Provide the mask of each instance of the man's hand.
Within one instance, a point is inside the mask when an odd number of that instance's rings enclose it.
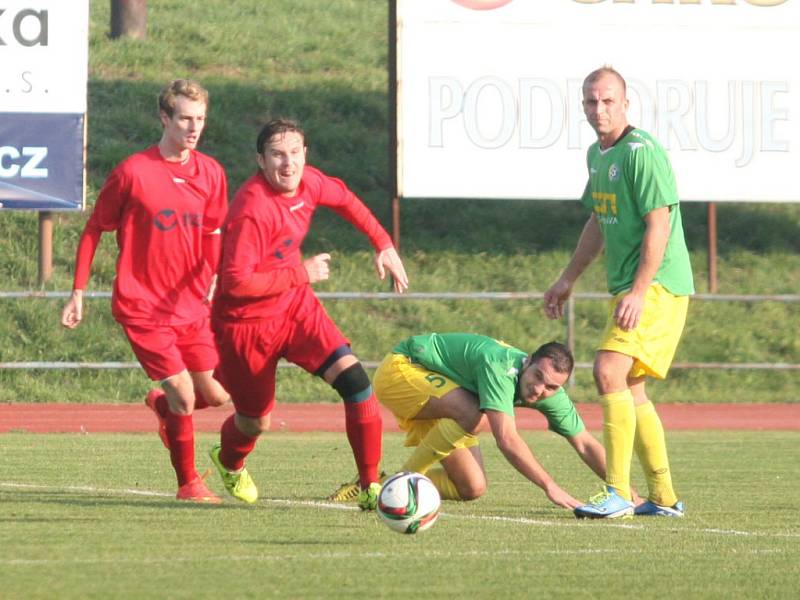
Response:
[[[408,278],[401,260],[397,252],[393,246],[377,253],[375,257],[375,265],[377,273],[380,279],[384,281],[386,273],[387,268],[393,277],[395,293],[401,294],[408,289]]]
[[[629,331],[635,329],[638,325],[644,309],[645,299],[643,295],[639,295],[631,292],[622,297],[620,301],[617,305],[614,314],[614,319],[618,327],[625,331]]]
[[[558,319],[562,317],[564,312],[564,305],[571,293],[572,289],[572,285],[563,279],[559,279],[544,293],[544,304],[545,314],[551,319]]]
[[[563,490],[554,482],[553,482],[546,487],[545,492],[547,496],[554,504],[563,508],[573,509],[583,505],[583,503],[577,500]]]
[[[61,324],[65,327],[72,329],[76,328],[80,323],[82,319],[82,304],[83,290],[75,289],[70,298],[62,311]]]
[[[323,253],[307,259],[303,261],[303,265],[308,275],[309,283],[313,284],[317,282],[327,280],[329,277],[329,267],[328,262],[331,258],[330,254],[326,253]]]

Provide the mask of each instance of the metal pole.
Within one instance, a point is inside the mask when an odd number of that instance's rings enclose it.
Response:
[[[388,27],[388,67],[389,133],[389,187],[392,198],[391,203],[392,225],[392,236],[395,247],[399,252],[400,242],[400,205],[398,189],[398,128],[397,77],[398,73],[397,62],[397,0],[390,0],[389,4]]]
[[[51,211],[39,211],[39,263],[38,282],[40,287],[46,283],[52,276],[52,247],[53,215]]]
[[[111,0],[111,38],[114,39],[124,37],[135,39],[145,39],[147,31],[147,5],[146,0]]]
[[[574,326],[575,316],[574,312],[575,302],[574,298],[571,294],[567,300],[566,321],[566,326],[567,346],[574,356],[575,346],[575,333]],[[569,387],[574,386],[574,369],[570,376],[568,382]]]
[[[392,200],[392,237],[394,245],[398,252],[400,247],[400,202],[398,197],[394,197]]]
[[[713,294],[717,293],[717,223],[716,204],[711,201],[708,206],[708,284],[709,292]]]

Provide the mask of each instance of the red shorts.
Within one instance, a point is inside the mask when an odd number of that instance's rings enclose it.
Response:
[[[186,369],[191,372],[200,372],[213,370],[217,366],[219,359],[209,317],[203,317],[195,323],[177,326],[121,324],[137,358],[148,376],[155,381],[161,381]]]
[[[256,418],[269,414],[275,406],[275,385],[278,360],[284,358],[313,374],[336,349],[350,343],[331,319],[317,298],[310,292],[298,308],[274,318],[234,321],[214,320],[213,325],[221,358],[220,364],[214,375],[231,395],[236,411],[244,416]]]

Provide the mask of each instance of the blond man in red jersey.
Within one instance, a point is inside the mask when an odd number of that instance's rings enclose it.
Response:
[[[205,503],[220,503],[220,498],[210,491],[196,472],[192,410],[227,403],[228,393],[211,375],[219,359],[210,327],[208,300],[214,283],[220,248],[220,228],[227,213],[227,182],[223,168],[212,158],[195,150],[206,123],[208,92],[196,82],[178,78],[163,89],[158,100],[162,136],[158,144],[130,156],[114,168],[104,183],[78,245],[72,295],[63,310],[61,323],[72,330],[83,321],[83,294],[101,233],[115,231],[119,250],[112,299],[112,315],[121,325],[141,365],[152,380],[160,382],[162,389],[153,389],[145,400],[159,419],[159,434],[168,450],[178,479],[177,499]]]

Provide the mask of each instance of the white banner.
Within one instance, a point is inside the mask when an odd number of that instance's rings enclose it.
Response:
[[[82,210],[85,200],[85,116],[87,107],[88,51],[88,0],[0,0],[0,209],[47,210]]]
[[[0,0],[0,112],[55,113],[85,113],[88,69],[88,0]]]
[[[400,197],[575,199],[581,194],[586,180],[585,151],[596,137],[583,116],[581,84],[587,73],[607,63],[626,77],[630,102],[629,122],[656,135],[670,153],[682,200],[800,202],[800,177],[791,176],[800,164],[800,73],[796,58],[800,44],[800,0],[440,0],[397,0],[397,84],[398,190]]]

